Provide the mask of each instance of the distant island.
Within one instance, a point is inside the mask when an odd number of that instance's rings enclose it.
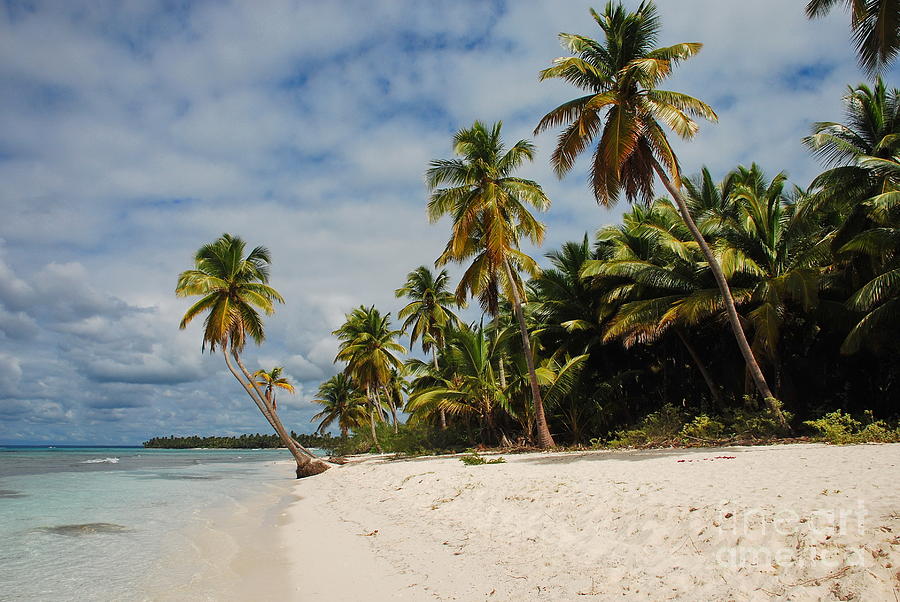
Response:
[[[266,435],[257,433],[237,436],[213,436],[201,437],[197,435],[187,436],[181,436],[171,435],[167,437],[154,437],[142,443],[144,448],[180,449],[203,448],[244,449],[267,448],[275,448],[284,447],[277,434]],[[298,434],[292,431],[290,435],[304,447],[329,448],[333,446],[337,438],[333,437],[329,434],[322,435],[312,434]]]

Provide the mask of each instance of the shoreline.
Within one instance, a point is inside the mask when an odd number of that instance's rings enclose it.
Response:
[[[292,492],[293,461],[277,460],[271,463],[272,481],[263,482],[263,490],[224,500],[217,506],[194,511],[194,517],[189,525],[172,536],[168,547],[140,589],[143,600],[178,601],[239,601],[257,599],[284,599],[290,588],[289,557],[280,543],[280,534],[285,522],[285,511],[297,498]],[[174,583],[165,577],[174,573],[186,575],[185,569],[190,575]]]
[[[900,444],[837,446],[808,444],[688,449],[535,453],[504,456],[507,463],[469,467],[454,457],[394,459],[363,457],[292,486],[298,499],[286,509],[290,522],[281,528],[281,539],[291,559],[292,600],[369,600],[563,600],[588,598],[769,600],[789,595],[793,599],[899,599],[900,577]]]

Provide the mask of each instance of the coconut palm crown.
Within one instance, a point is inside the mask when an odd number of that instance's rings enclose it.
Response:
[[[660,22],[655,5],[645,0],[634,13],[628,12],[620,3],[608,2],[602,15],[591,9],[591,15],[603,31],[605,40],[598,41],[585,36],[568,33],[559,34],[560,42],[572,55],[555,59],[552,66],[540,72],[540,81],[558,77],[585,91],[585,95],[562,104],[543,117],[535,129],[535,135],[549,128],[564,126],[551,160],[557,175],[561,177],[571,170],[577,158],[594,140],[600,138],[591,162],[590,179],[595,199],[604,206],[614,205],[622,192],[630,200],[652,201],[654,171],[661,167],[671,175],[677,187],[680,183],[680,166],[662,126],[666,126],[684,139],[691,139],[699,130],[693,116],[715,121],[717,117],[713,109],[700,100],[685,94],[658,88],[678,63],[697,54],[703,46],[699,43],[683,43],[656,48]]]
[[[178,328],[183,329],[200,314],[209,312],[204,322],[203,348],[214,352],[218,346],[223,348],[227,346],[238,351],[243,350],[248,335],[259,345],[265,338],[264,327],[259,310],[270,316],[274,311],[274,302],[283,303],[284,299],[275,289],[268,285],[270,257],[269,249],[258,245],[245,258],[244,253],[246,243],[240,238],[226,233],[214,242],[202,246],[195,255],[195,268],[180,273],[175,294],[180,297],[202,295],[185,313]]]

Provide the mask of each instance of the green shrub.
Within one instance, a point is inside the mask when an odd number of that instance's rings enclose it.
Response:
[[[864,426],[860,420],[855,419],[852,415],[837,410],[826,414],[817,420],[805,421],[804,424],[814,429],[822,439],[833,444],[842,444],[876,442],[893,442],[900,441],[900,428],[893,428],[884,421],[875,421],[871,411],[864,412],[868,423]]]
[[[460,461],[469,466],[488,464],[498,464],[505,463],[505,459],[503,457],[499,457],[489,460],[486,459],[476,452],[460,457]]]
[[[681,430],[681,436],[690,440],[698,440],[710,441],[720,439],[725,435],[725,425],[717,420],[711,418],[705,414],[701,414],[685,425]]]
[[[678,440],[680,432],[685,423],[685,418],[682,412],[670,404],[666,404],[657,411],[646,416],[636,428],[616,432],[615,436],[609,443],[609,447],[642,447],[652,445],[660,445]]]
[[[726,428],[740,438],[763,439],[769,439],[782,436],[786,434],[780,422],[775,414],[768,406],[761,408],[749,397],[745,397],[745,407],[727,411],[724,417]],[[793,419],[792,413],[780,409],[788,423]]]

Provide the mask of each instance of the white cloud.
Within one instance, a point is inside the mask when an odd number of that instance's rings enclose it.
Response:
[[[271,248],[274,258],[272,282],[288,300],[268,322],[265,347],[246,349],[248,365],[258,357],[288,370],[305,388],[284,411],[290,427],[305,431],[314,408],[303,402],[319,381],[336,372],[333,330],[351,308],[365,303],[393,313],[402,305],[392,294],[411,268],[432,262],[446,241],[447,223],[426,224],[422,175],[429,159],[450,157],[452,132],[474,121],[503,119],[506,140],[528,137],[541,114],[578,93],[560,82],[537,82],[537,72],[562,53],[555,36],[561,31],[600,35],[587,10],[591,2],[341,2],[292,1],[194,3],[170,12],[160,2],[36,2],[33,10],[8,9],[0,19],[0,169],[0,238],[0,352],[19,359],[14,398],[0,400],[0,414],[17,418],[0,423],[0,441],[47,438],[131,443],[168,432],[226,432],[267,428],[219,359],[200,355],[200,323],[176,330],[188,301],[173,296],[176,274],[190,266],[194,249],[226,231]],[[705,124],[696,140],[678,145],[686,171],[708,164],[717,175],[741,162],[759,161],[770,171],[785,169],[802,186],[820,169],[798,142],[814,119],[839,119],[843,86],[861,81],[848,38],[847,16],[838,10],[826,20],[806,21],[801,5],[788,7],[782,0],[737,3],[718,0],[658,2],[664,25],[660,43],[701,40],[706,46],[698,57],[680,66],[669,87],[698,95],[718,108],[720,124]],[[615,220],[624,208],[597,209],[585,185],[586,160],[559,182],[547,165],[556,132],[538,136],[538,160],[521,172],[542,182],[555,204],[547,215],[549,247]]]

